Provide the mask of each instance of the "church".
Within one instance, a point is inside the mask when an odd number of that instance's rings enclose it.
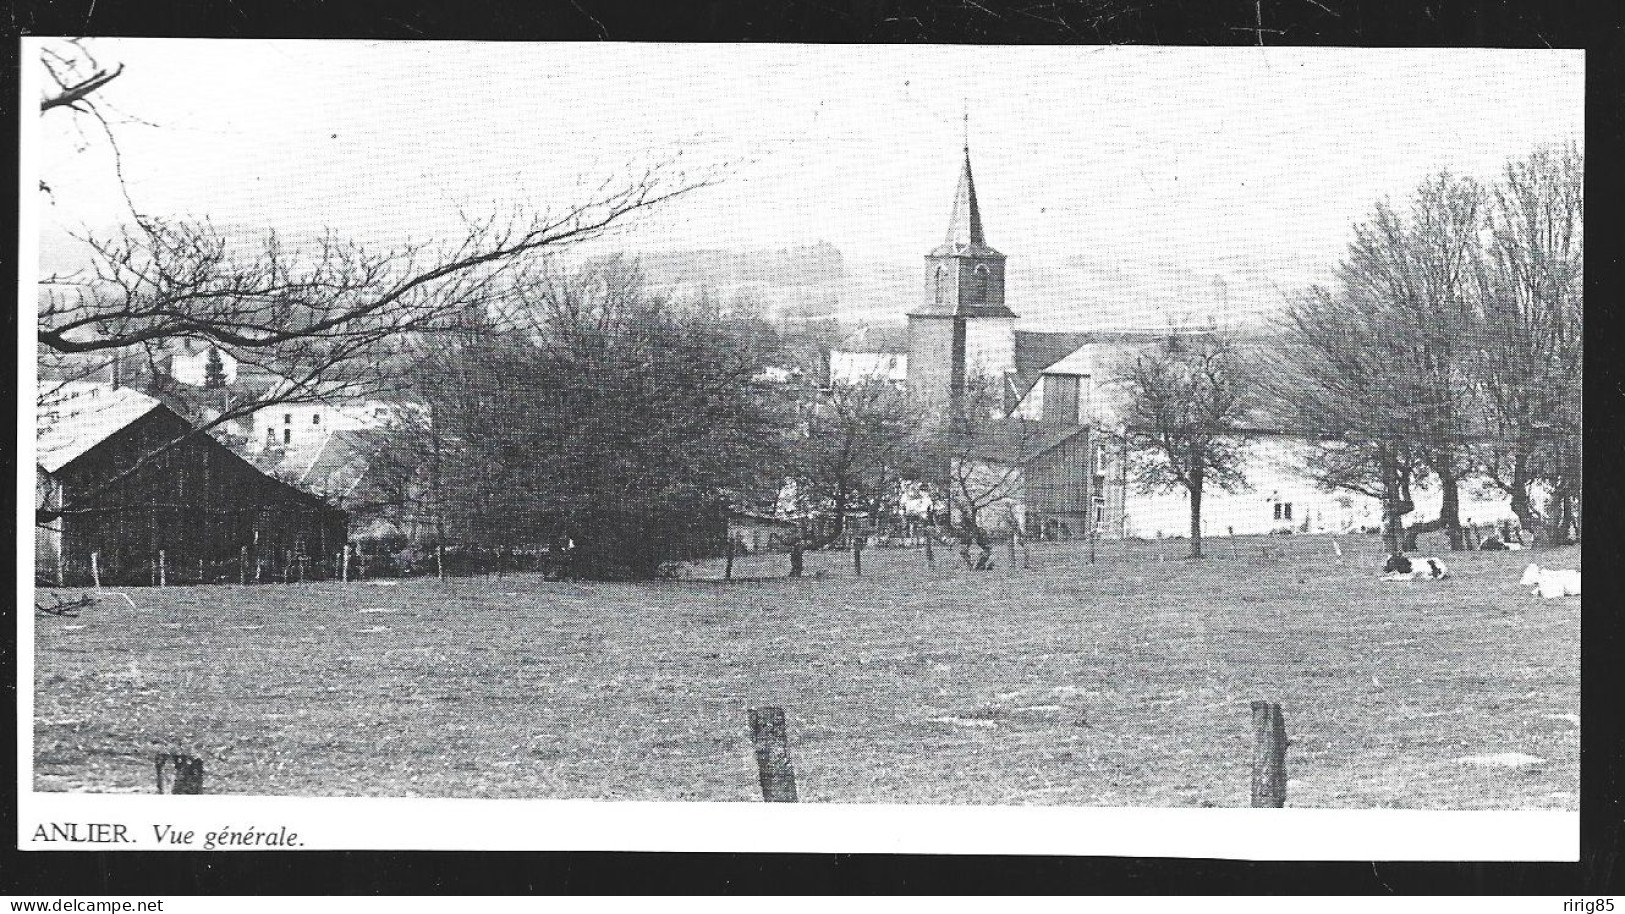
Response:
[[[1189,504],[1185,492],[1144,493],[1131,477],[1113,404],[1113,377],[1123,360],[1161,335],[1143,331],[1063,331],[1024,329],[1006,296],[1007,256],[988,242],[967,143],[945,238],[926,255],[922,294],[906,313],[908,352],[903,354],[832,352],[832,376],[852,375],[854,366],[882,364],[906,379],[906,389],[919,405],[940,417],[970,415],[979,427],[954,474],[951,509],[974,508],[978,524],[989,529],[1019,527],[1028,536],[1179,537],[1189,532]],[[1299,471],[1307,441],[1288,432],[1262,432],[1247,441],[1244,492],[1207,491],[1203,501],[1203,535],[1345,532],[1376,529],[1382,520],[1376,500],[1348,493],[1323,491]],[[1511,515],[1505,503],[1463,490],[1462,521],[1494,522]],[[1418,491],[1416,519],[1436,516],[1438,495]]]

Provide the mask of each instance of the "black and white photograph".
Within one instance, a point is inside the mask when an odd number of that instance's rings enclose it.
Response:
[[[1381,822],[1390,849],[1444,830],[1480,859],[1575,859],[1579,814],[1585,52],[1547,49],[569,44],[61,37],[24,42],[23,232],[23,397],[18,550],[32,526],[32,575],[19,574],[19,732],[20,846],[29,850],[413,848],[952,850],[1205,856],[1361,853],[1357,831],[1324,823]],[[739,821],[801,823],[779,838],[709,828]],[[512,824],[533,808],[571,826]]]

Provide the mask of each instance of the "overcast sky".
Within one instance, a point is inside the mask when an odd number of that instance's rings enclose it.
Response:
[[[1350,226],[1384,196],[1401,198],[1429,173],[1444,169],[1488,179],[1539,144],[1583,139],[1583,54],[1578,51],[1297,49],[730,46],[307,42],[98,39],[97,56],[127,66],[103,97],[141,122],[118,128],[129,195],[142,213],[208,216],[221,225],[301,234],[325,228],[379,245],[460,235],[460,214],[568,201],[627,165],[678,154],[695,169],[730,162],[730,179],[642,220],[612,242],[628,251],[697,248],[773,248],[826,240],[842,249],[867,307],[885,317],[891,271],[902,277],[896,314],[912,305],[920,259],[945,231],[969,107],[971,149],[989,242],[1009,255],[1011,306],[1046,323],[1084,327],[1137,311],[1144,299],[1210,298],[1222,278],[1237,309],[1266,307],[1281,291],[1324,277],[1349,240]],[[42,258],[54,268],[69,250],[57,240],[64,229],[108,226],[127,214],[104,143],[78,137],[65,117],[46,116],[39,137],[42,169],[55,194],[42,202]],[[1078,288],[1079,276],[1096,277],[1104,292]]]

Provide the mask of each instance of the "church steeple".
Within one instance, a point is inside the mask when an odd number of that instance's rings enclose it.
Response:
[[[969,152],[968,143],[964,149],[964,158],[947,233],[941,253],[982,252],[998,253],[986,245],[980,209],[976,194]]]
[[[1014,368],[1014,314],[1005,304],[1005,255],[987,245],[967,143],[946,239],[926,256],[923,302],[908,313],[910,346],[908,386],[912,397],[956,416],[963,404],[968,379],[975,375],[1000,379]]]
[[[926,295],[923,307],[913,313],[981,317],[1012,318],[1016,316],[1004,305],[1004,277],[1005,255],[987,244],[967,143],[946,236],[943,242],[927,255]]]

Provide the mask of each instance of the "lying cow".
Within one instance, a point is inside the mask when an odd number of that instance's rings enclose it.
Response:
[[[1484,540],[1478,547],[1480,551],[1519,551],[1523,549],[1522,544],[1515,542],[1505,541],[1496,536],[1492,535]]]
[[[1573,570],[1541,569],[1537,564],[1530,563],[1527,567],[1520,581],[1521,586],[1531,586],[1535,588],[1534,594],[1544,598],[1551,598],[1581,594],[1581,586],[1580,571]]]
[[[1434,580],[1447,578],[1449,574],[1444,564],[1439,559],[1431,557],[1421,557],[1411,558],[1399,553],[1388,555],[1383,567],[1383,581],[1425,580],[1430,579]]]

